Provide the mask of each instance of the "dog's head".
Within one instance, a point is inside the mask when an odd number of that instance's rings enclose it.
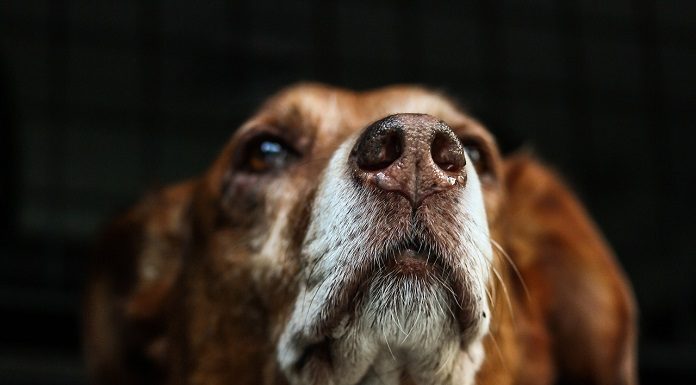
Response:
[[[552,358],[550,353],[566,340],[590,350],[594,365],[605,365],[593,341],[616,336],[632,317],[609,328],[594,321],[578,326],[576,320],[600,319],[576,306],[577,312],[561,308],[567,302],[583,303],[610,317],[630,307],[630,300],[608,252],[572,198],[546,171],[528,162],[503,162],[490,132],[443,96],[417,87],[398,86],[360,93],[313,84],[290,87],[272,98],[236,132],[204,176],[156,195],[137,207],[116,226],[123,233],[138,234],[125,244],[137,244],[124,252],[109,248],[89,292],[88,339],[98,373],[113,382],[121,374],[140,370],[130,363],[135,351],[144,362],[157,361],[172,382],[334,384],[383,383],[470,384],[491,352],[487,336],[491,320],[498,321],[496,348],[502,365],[488,364],[488,373],[505,372],[508,380],[527,374],[537,380],[553,378],[555,363],[584,371],[574,358]],[[503,283],[507,274],[493,248],[499,236],[519,265],[517,281],[504,288],[508,306],[495,306],[497,281]],[[620,336],[609,367],[625,366],[630,373],[631,332]],[[502,324],[501,310],[520,307],[516,329]],[[592,287],[585,285],[582,270],[592,273]],[[529,291],[521,290],[522,275],[529,277]],[[606,301],[603,293],[613,291],[618,301]],[[574,282],[572,292],[555,282]],[[589,338],[575,341],[573,332]],[[571,231],[558,230],[564,221]],[[567,324],[575,328],[566,335]]]
[[[480,338],[487,332],[490,313],[487,296],[492,256],[488,222],[494,220],[500,192],[500,159],[493,138],[480,124],[463,114],[445,98],[418,88],[394,87],[367,93],[356,93],[315,85],[302,85],[288,89],[272,99],[237,132],[205,178],[205,189],[196,196],[196,228],[205,244],[202,258],[211,258],[221,271],[231,274],[241,267],[260,294],[270,318],[269,330],[282,372],[295,383],[356,383],[372,374],[368,370],[402,365],[412,378],[426,378],[436,382],[473,374],[480,363]]]

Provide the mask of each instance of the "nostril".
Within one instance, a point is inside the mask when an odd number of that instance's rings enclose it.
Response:
[[[386,168],[401,157],[403,150],[402,142],[403,140],[401,131],[391,127],[376,127],[367,130],[359,140],[356,150],[357,154],[357,165],[362,169],[366,171],[374,171]]]
[[[440,132],[436,134],[431,146],[431,157],[437,166],[444,171],[455,173],[461,171],[466,164],[463,148],[457,139]]]

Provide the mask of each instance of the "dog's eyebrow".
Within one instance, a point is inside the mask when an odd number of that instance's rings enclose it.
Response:
[[[238,139],[251,137],[260,132],[268,132],[272,134],[280,136],[298,149],[297,150],[302,151],[310,145],[316,133],[317,118],[312,119],[312,113],[295,101],[280,101],[282,102],[264,107],[244,123],[235,134]]]

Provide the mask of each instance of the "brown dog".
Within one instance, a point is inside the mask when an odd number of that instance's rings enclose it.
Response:
[[[560,381],[591,384],[635,384],[635,310],[629,287],[610,251],[576,199],[552,172],[525,154],[502,160],[490,132],[442,96],[417,87],[398,86],[360,93],[319,85],[298,85],[275,95],[237,131],[209,170],[199,178],[153,193],[112,225],[101,244],[88,287],[85,324],[87,360],[95,383],[246,384],[549,384]]]

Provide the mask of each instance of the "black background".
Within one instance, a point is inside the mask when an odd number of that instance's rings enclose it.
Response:
[[[619,1],[559,0],[458,2],[446,5],[420,1],[183,1],[7,0],[0,2],[0,315],[0,382],[7,384],[68,384],[85,382],[80,353],[79,305],[85,258],[99,225],[150,187],[194,176],[206,167],[233,131],[263,99],[281,87],[302,80],[317,80],[360,90],[400,82],[428,85],[458,98],[496,134],[505,153],[528,147],[560,171],[577,191],[615,249],[634,286],[641,310],[640,369],[643,384],[696,384],[696,250],[694,238],[694,110],[696,98],[696,1]]]

